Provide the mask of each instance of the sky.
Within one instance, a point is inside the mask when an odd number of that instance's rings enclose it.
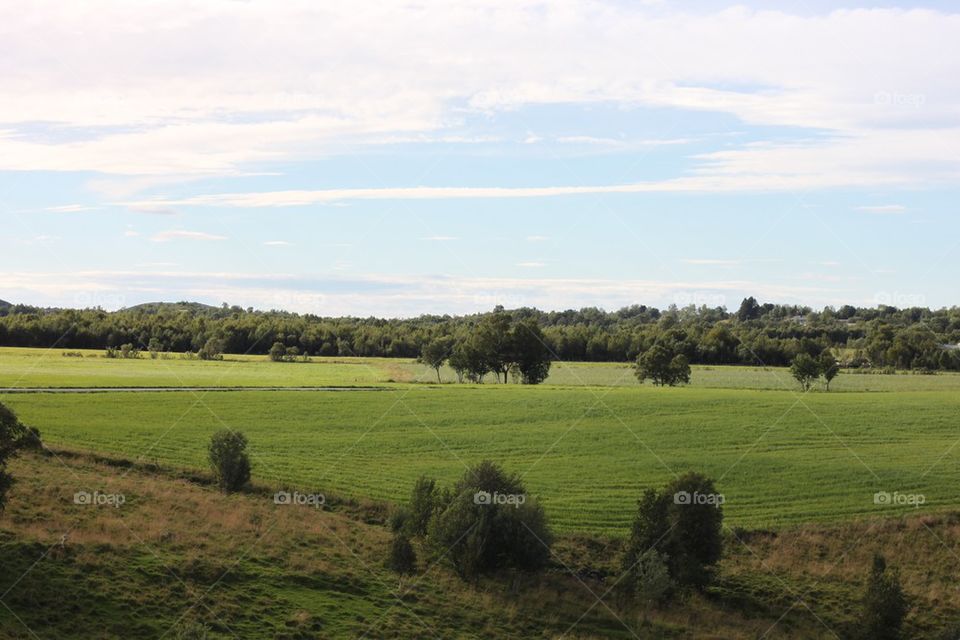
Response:
[[[37,2],[0,1],[0,300],[46,306],[120,308],[144,302],[186,300],[321,314],[398,317],[488,310],[497,304],[551,309],[702,304],[736,309],[743,297],[807,306],[952,306],[960,304],[956,279],[960,248],[960,6],[949,2],[779,0],[734,4],[717,0],[379,2],[216,0]]]

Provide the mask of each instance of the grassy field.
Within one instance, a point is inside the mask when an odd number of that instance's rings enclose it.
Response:
[[[960,516],[892,518],[829,526],[805,526],[778,532],[748,533],[725,529],[726,549],[713,588],[669,608],[639,611],[620,601],[608,591],[619,577],[617,542],[568,536],[557,541],[548,571],[526,579],[499,575],[472,586],[459,581],[446,566],[429,561],[421,547],[419,574],[401,582],[382,565],[390,539],[379,512],[347,505],[330,510],[276,505],[262,489],[226,497],[204,484],[136,468],[124,469],[76,456],[56,458],[25,454],[10,467],[17,480],[0,523],[0,637],[14,639],[168,638],[191,637],[178,635],[189,623],[207,625],[210,640],[253,638],[300,640],[319,638],[556,638],[581,639],[806,639],[850,637],[872,554],[879,551],[896,560],[905,587],[916,603],[907,625],[912,638],[933,638],[960,613],[960,595],[955,587],[956,545],[960,543]],[[73,504],[76,491],[97,491],[125,496],[121,508]]]
[[[272,363],[264,356],[227,355],[223,361],[186,360],[174,355],[163,359],[144,358],[127,360],[105,358],[102,351],[76,351],[85,357],[63,357],[63,350],[0,348],[0,388],[71,387],[201,387],[209,386],[244,387],[282,386],[402,386],[407,383],[436,384],[436,371],[409,359],[375,358],[314,358],[308,363]],[[693,366],[691,387],[772,390],[794,390],[796,386],[787,369],[774,367]],[[902,374],[898,375],[843,373],[831,384],[831,391],[960,391],[960,373],[942,373],[935,375]],[[555,362],[545,384],[561,386],[640,386],[629,363],[609,363]],[[444,367],[440,375],[446,384],[457,380],[453,370]],[[486,384],[496,384],[492,374]]]
[[[960,487],[958,415],[960,396],[933,392],[810,394],[802,396],[789,392],[654,387],[590,389],[485,385],[481,387],[417,387],[379,391],[334,392],[252,391],[84,394],[7,394],[0,400],[15,409],[26,423],[40,428],[46,441],[58,447],[99,452],[176,467],[204,468],[205,445],[213,431],[227,426],[247,434],[254,454],[255,476],[263,481],[361,498],[402,501],[417,475],[428,474],[449,482],[471,464],[488,457],[524,475],[530,491],[540,497],[559,530],[623,535],[641,491],[690,469],[708,472],[725,495],[728,521],[740,526],[765,527],[893,513],[897,508],[874,505],[874,492],[923,493],[925,511],[955,506]]]

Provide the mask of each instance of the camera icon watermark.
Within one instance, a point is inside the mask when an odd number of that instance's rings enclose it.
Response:
[[[115,494],[101,493],[98,491],[91,492],[83,491],[74,492],[73,500],[74,504],[94,506],[112,506],[117,509],[126,502],[125,494]]]
[[[325,504],[325,495],[319,493],[305,494],[297,491],[291,492],[283,491],[279,491],[275,493],[273,498],[274,504],[281,505],[310,506],[317,508],[322,508]]]
[[[917,508],[926,503],[926,499],[924,494],[916,494],[880,491],[875,493],[873,499],[874,504],[880,506],[910,506]]]
[[[516,508],[525,503],[527,497],[523,494],[503,494],[496,492],[479,491],[475,493],[473,498],[474,504],[481,505],[510,505]]]
[[[699,506],[704,505],[713,506],[718,508],[725,503],[725,498],[723,494],[715,493],[702,493],[695,491],[692,493],[685,491],[678,491],[673,495],[674,504],[684,506],[689,506],[694,505]]]

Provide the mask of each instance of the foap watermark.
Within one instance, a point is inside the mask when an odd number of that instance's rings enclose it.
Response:
[[[81,309],[96,308],[100,308],[109,310],[120,309],[127,305],[124,295],[101,292],[79,292],[74,297],[74,306]]]
[[[890,292],[882,291],[875,294],[874,299],[875,304],[879,305],[890,306],[901,308],[920,307],[926,306],[926,300],[925,295],[899,292]]]
[[[516,508],[525,503],[527,497],[523,494],[503,494],[496,492],[479,491],[474,494],[474,503],[478,505],[510,505]]]
[[[326,297],[324,294],[304,292],[278,292],[273,295],[272,304],[276,309],[285,310],[293,310],[308,313],[321,313],[326,304]]]
[[[880,91],[874,94],[874,104],[880,106],[903,107],[918,109],[926,103],[926,98],[925,94],[892,92],[888,91]]]
[[[674,293],[673,302],[679,307],[686,307],[692,305],[698,307],[705,306],[711,308],[722,307],[726,305],[726,296],[722,294],[700,291],[686,291]]]
[[[74,493],[73,500],[74,504],[94,506],[111,506],[118,508],[123,505],[126,501],[125,495],[118,493],[102,493],[98,491],[91,492],[85,491],[79,491]]]
[[[719,507],[725,503],[725,498],[723,494],[717,493],[702,493],[696,490],[692,493],[685,491],[679,491],[674,494],[673,498],[675,504],[683,506],[698,505],[705,505]]]
[[[498,306],[502,306],[508,309],[514,309],[529,306],[528,299],[524,296],[514,293],[490,291],[491,292],[478,292],[473,297],[473,301],[475,305],[486,308],[492,308]]]
[[[897,491],[891,492],[880,491],[875,493],[873,499],[875,505],[882,506],[911,506],[917,509],[926,502],[925,494],[902,493]]]
[[[301,493],[297,491],[292,492],[284,491],[279,491],[274,494],[274,504],[281,505],[310,506],[321,509],[325,504],[325,495],[318,493]]]

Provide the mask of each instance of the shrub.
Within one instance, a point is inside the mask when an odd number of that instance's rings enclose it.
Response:
[[[435,480],[422,476],[416,482],[412,490],[408,514],[409,516],[405,529],[410,536],[421,536],[426,535],[429,523],[437,503],[438,491]]]
[[[444,493],[428,530],[428,541],[437,554],[443,554],[462,578],[471,579],[503,569],[515,569],[523,571],[535,571],[545,566],[549,558],[553,536],[549,529],[542,507],[526,495],[524,487],[518,476],[506,474],[497,464],[485,461],[468,470],[449,493]]]
[[[247,441],[243,434],[235,431],[224,429],[213,434],[209,446],[209,460],[217,483],[220,489],[225,492],[237,491],[243,488],[249,480],[251,475],[249,458],[246,453]]]
[[[863,639],[880,640],[896,640],[900,638],[902,625],[909,608],[908,602],[900,584],[898,572],[894,569],[888,569],[884,557],[878,554],[874,558],[863,603],[863,609],[859,626]]]
[[[23,446],[27,430],[13,411],[4,405],[0,403],[0,513],[4,509],[6,502],[6,494],[15,481],[7,471],[6,467],[8,460],[16,454],[17,450]]]
[[[806,353],[801,353],[796,356],[791,364],[790,369],[791,374],[797,381],[804,392],[809,390],[813,382],[819,377],[821,372],[820,365],[813,357]]]
[[[673,481],[660,491],[648,489],[641,498],[623,559],[623,572],[631,575],[635,584],[638,579],[637,572],[647,551],[653,549],[664,555],[671,579],[680,587],[704,588],[710,582],[712,566],[720,559],[722,548],[722,500],[716,492],[712,481],[703,475],[690,472]]]
[[[638,600],[646,606],[651,607],[659,605],[668,599],[675,587],[674,582],[670,576],[667,558],[662,554],[653,549],[647,549],[639,558],[633,572],[635,579],[633,585],[634,592]]]
[[[223,348],[222,341],[215,337],[211,337],[206,342],[202,348],[198,351],[197,356],[202,360],[222,360],[223,358],[222,354]]]
[[[402,575],[407,575],[415,573],[416,569],[416,553],[408,537],[402,533],[396,533],[393,538],[389,556],[387,562],[387,567],[391,570]]]

